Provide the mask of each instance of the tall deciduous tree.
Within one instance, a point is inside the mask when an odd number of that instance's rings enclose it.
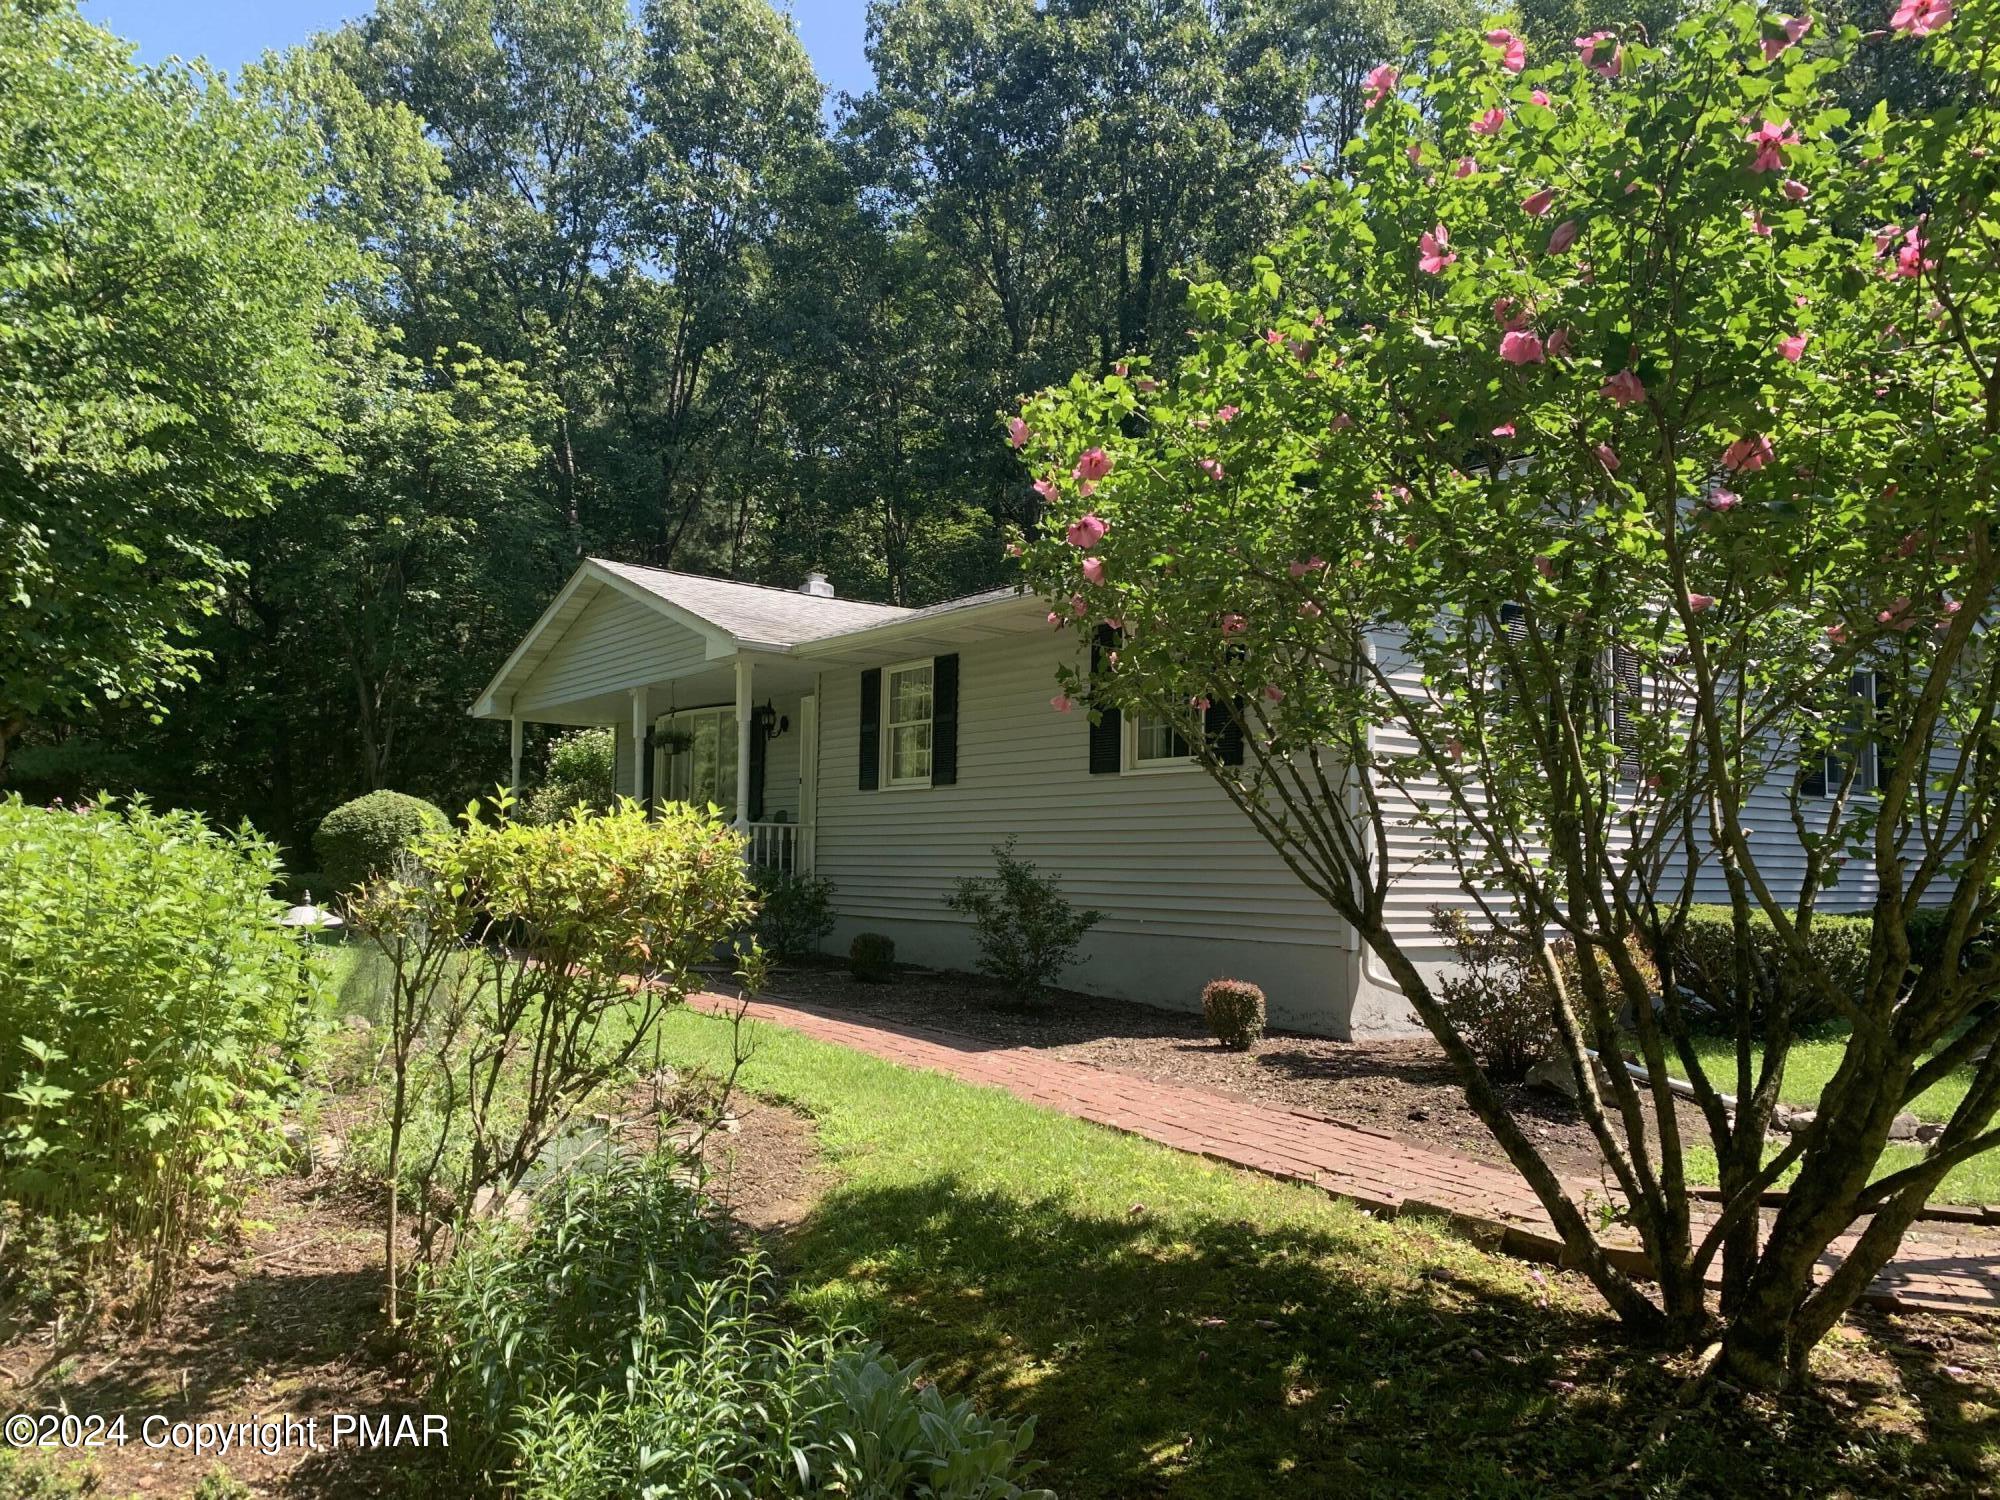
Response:
[[[1813,13],[1706,7],[1653,44],[1632,31],[1538,45],[1503,25],[1449,42],[1420,76],[1372,75],[1366,131],[1243,285],[1199,288],[1197,347],[1170,372],[1077,380],[1029,405],[1031,469],[1056,508],[1028,560],[1061,621],[1124,633],[1095,680],[1071,684],[1093,702],[1169,715],[1255,826],[1365,941],[1460,1068],[1470,1099],[1604,1295],[1630,1323],[1682,1342],[1718,1331],[1704,1281],[1721,1266],[1720,1346],[1735,1377],[1764,1386],[1804,1377],[1810,1351],[1875,1277],[1947,1170],[2000,1142],[2000,962],[1978,937],[2000,914],[2000,661],[1988,632],[2000,589],[2000,7],[1981,1],[1899,0],[1886,35],[1837,30]],[[1578,1202],[1494,1092],[1389,913],[1413,830],[1491,917],[1516,923],[1540,970],[1583,1113],[1658,1278],[1654,1295],[1622,1274]],[[1740,1008],[1733,1068],[1704,1068],[1677,980],[1681,934],[1696,894],[1727,899],[1737,928],[1735,994],[1767,988],[1762,1015]],[[1836,102],[1859,48],[1920,46],[1958,83],[1962,107],[1857,118]],[[1767,1154],[1766,1137],[1801,1011],[1799,994],[1844,1018],[1851,1040],[1810,1126]],[[1872,950],[1860,988],[1838,982],[1812,941],[1815,922],[1869,861]],[[1968,1087],[1939,1138],[1913,1163],[1884,1162],[1897,1112],[1960,1068]],[[1668,1079],[1690,1079],[1724,1201],[1698,1213],[1687,1188],[1691,1149]],[[1758,971],[1752,919],[1776,931],[1786,983]],[[1210,742],[1218,713],[1242,731],[1251,753],[1231,767]],[[1764,1222],[1762,1194],[1794,1168],[1783,1206]],[[1641,1054],[1644,1077],[1592,1061]]]
[[[338,283],[357,268],[354,257],[304,213],[312,186],[305,153],[269,111],[233,96],[201,69],[134,66],[129,47],[80,19],[64,0],[4,0],[0,5],[0,422],[0,763],[22,727],[38,719],[83,717],[115,700],[151,705],[195,669],[187,633],[215,603],[230,562],[216,523],[262,513],[281,484],[310,470],[326,451],[321,426],[334,375],[319,340]]]

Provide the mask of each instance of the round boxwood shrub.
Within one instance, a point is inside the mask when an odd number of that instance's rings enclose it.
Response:
[[[330,894],[348,892],[385,868],[422,835],[450,828],[448,817],[436,806],[422,799],[392,791],[376,791],[354,799],[332,810],[319,826],[312,841]]]
[[[869,982],[876,982],[887,978],[895,957],[895,945],[892,939],[880,933],[863,932],[856,935],[850,946],[849,955],[850,972],[854,978]]]
[[[1266,998],[1260,987],[1250,982],[1218,977],[1205,986],[1202,995],[1203,1013],[1212,1035],[1227,1048],[1244,1051],[1263,1035],[1266,1023]]]

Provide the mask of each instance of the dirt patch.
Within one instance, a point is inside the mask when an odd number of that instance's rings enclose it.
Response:
[[[824,1186],[815,1129],[810,1117],[790,1107],[761,1100],[739,1088],[731,1093],[721,1120],[698,1139],[707,1189],[719,1208],[735,1223],[773,1243],[804,1218]],[[620,1106],[621,1134],[628,1148],[646,1150],[656,1148],[661,1138],[651,1085],[642,1084],[628,1094]],[[668,1126],[669,1141],[682,1149],[694,1142],[693,1132]]]
[[[150,1449],[139,1437],[146,1418],[223,1424],[316,1416],[324,1439],[336,1413],[422,1417],[421,1373],[382,1331],[382,1245],[375,1204],[348,1190],[333,1172],[272,1178],[250,1200],[239,1240],[202,1251],[158,1329],[142,1338],[113,1326],[58,1348],[55,1328],[36,1329],[0,1347],[0,1414],[22,1411],[126,1416],[126,1442],[95,1449],[85,1462],[51,1451],[46,1462],[94,1469],[102,1496],[186,1497],[218,1466],[259,1496],[337,1500],[426,1492],[422,1454],[403,1450],[240,1448],[223,1458],[165,1446]],[[805,1216],[819,1190],[815,1130],[807,1116],[737,1092],[724,1124],[709,1135],[702,1152],[717,1205],[747,1232],[775,1240]],[[642,1150],[658,1143],[651,1112],[634,1106],[626,1115],[625,1143]]]
[[[187,1496],[209,1472],[221,1466],[260,1496],[356,1497],[385,1493],[412,1461],[409,1451],[279,1446],[273,1453],[242,1447],[224,1457],[143,1442],[147,1418],[213,1424],[314,1416],[328,1442],[333,1414],[419,1414],[411,1369],[380,1341],[381,1239],[364,1205],[322,1175],[267,1181],[247,1206],[245,1231],[237,1243],[200,1251],[169,1311],[154,1331],[142,1337],[113,1326],[72,1347],[59,1347],[50,1327],[25,1334],[0,1351],[5,1409],[125,1417],[125,1441],[96,1448],[90,1457],[105,1495]]]

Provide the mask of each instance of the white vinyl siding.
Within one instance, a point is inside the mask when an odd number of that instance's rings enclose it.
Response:
[[[594,598],[570,624],[518,692],[517,710],[531,717],[537,708],[559,705],[654,682],[699,670],[706,657],[706,643],[699,634],[666,618],[657,611],[609,590]],[[624,737],[629,738],[629,717],[621,721]]]
[[[1289,870],[1206,775],[1124,777],[1088,774],[1088,716],[1051,709],[1057,666],[1074,652],[1048,639],[1017,637],[961,647],[957,784],[933,789],[916,819],[905,802],[858,788],[858,668],[828,668],[821,680],[818,870],[836,883],[839,912],[860,922],[958,923],[942,904],[951,880],[992,871],[991,846],[1017,834],[1020,854],[1060,877],[1069,899],[1104,912],[1104,921],[1083,946],[1086,953],[1102,933],[1271,941],[1336,950],[1345,946],[1345,926]],[[1188,977],[1189,994],[1152,997],[1164,1005],[1192,1004],[1200,984],[1238,961],[1227,951],[1211,956],[1216,971]],[[1086,964],[1072,978],[1101,988],[1115,976]]]

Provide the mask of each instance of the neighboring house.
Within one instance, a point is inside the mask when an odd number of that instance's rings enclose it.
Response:
[[[1299,882],[1162,721],[1054,710],[1057,667],[1080,656],[1072,634],[1050,630],[1044,604],[1009,587],[917,610],[841,600],[817,573],[798,592],[592,559],[578,569],[472,707],[474,717],[511,722],[516,786],[524,724],[616,726],[618,790],[642,800],[716,802],[745,830],[754,863],[821,875],[833,884],[837,951],[864,929],[889,934],[904,961],[969,969],[975,958],[970,926],[942,903],[955,878],[991,873],[993,844],[1016,835],[1020,853],[1061,878],[1066,896],[1103,913],[1066,985],[1174,1008],[1196,1008],[1205,981],[1228,974],[1264,987],[1274,1023],[1339,1037],[1403,1034],[1419,1029],[1406,1003],[1344,921]],[[1398,835],[1391,921],[1406,946],[1440,960],[1429,920],[1434,905],[1467,904],[1454,877],[1410,829]],[[1857,905],[1863,886],[1843,881],[1841,907]],[[1790,832],[1780,792],[1773,824]]]

